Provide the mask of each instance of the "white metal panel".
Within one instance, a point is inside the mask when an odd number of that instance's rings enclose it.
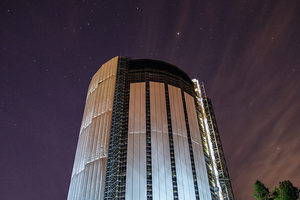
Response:
[[[99,164],[101,160],[103,162],[105,162],[105,163],[105,164],[102,164],[106,166],[106,163],[107,159],[106,158],[102,158],[104,159],[95,160],[96,173],[95,174],[95,192],[93,193],[94,197],[94,199],[99,199],[100,191],[100,187],[99,187],[101,180],[101,175],[102,169],[98,166],[102,166]]]
[[[109,78],[109,83],[107,88],[108,88],[107,102],[108,102],[107,104],[108,108],[107,108],[108,110],[112,110],[113,104],[114,93],[114,89],[115,85],[113,83],[115,82],[116,76],[112,76],[110,77]]]
[[[185,151],[185,157],[186,169],[185,173],[188,180],[194,180],[192,172],[191,162],[191,158],[190,151]],[[191,197],[192,198],[194,198],[195,194],[194,181],[188,181],[188,184],[186,184],[188,190]],[[187,133],[185,130],[183,137],[185,137],[184,147],[185,149],[189,149],[189,145],[187,137]],[[186,124],[184,112],[182,112],[181,117],[181,126],[185,128],[186,130]],[[180,92],[180,97],[178,94],[178,101],[180,102],[180,106],[184,107],[183,106],[181,91]],[[179,100],[181,97],[181,101]]]
[[[93,152],[93,146],[94,134],[92,130],[93,128],[93,123],[91,123],[91,125],[89,127],[90,131],[87,134],[88,139],[87,140],[87,149],[86,162],[91,162],[92,150]]]
[[[72,177],[72,181],[71,183],[75,182],[74,183],[74,187],[73,191],[69,191],[68,200],[74,200],[72,199],[76,200],[78,190],[80,182],[80,174],[76,174],[76,175]]]
[[[96,129],[97,125],[97,121],[98,120],[94,119],[94,123],[91,124],[91,134],[92,138],[91,145],[92,149],[91,150],[91,154],[89,160],[90,163],[92,161],[95,160],[96,151],[97,139],[97,138],[99,134],[97,134]]]
[[[86,185],[88,184],[86,184],[88,176],[87,177],[88,168],[85,168],[85,170],[83,170],[81,176],[82,174],[82,183],[80,187],[80,198],[85,199],[86,195],[85,197],[86,193]]]
[[[147,178],[146,161],[146,134],[144,133],[140,134],[139,135],[139,152],[140,150],[139,157],[140,155],[139,162],[139,175],[140,189],[139,187],[140,192],[139,199],[142,200],[146,200],[147,198]]]
[[[97,173],[96,168],[97,168],[96,166],[96,162],[94,161],[90,163],[91,167],[90,173],[91,172],[90,182],[91,182],[89,194],[88,196],[90,197],[86,199],[94,200],[94,195],[96,187],[96,181],[95,179],[97,174],[96,171]]]
[[[182,100],[181,90],[178,88],[176,92],[176,94],[177,110],[179,115],[177,119],[179,119],[178,124],[180,126],[179,130],[182,131],[177,135],[181,136],[179,141],[180,145],[180,149],[184,149],[184,151],[180,151],[182,160],[184,160],[182,167],[183,181],[187,184],[183,184],[185,193],[185,198],[188,199],[193,199],[193,196],[195,196],[194,187],[194,183],[190,180],[193,180],[192,173],[191,163],[189,150],[189,146],[187,136],[185,119]]]
[[[170,156],[169,139],[167,126],[168,126],[166,109],[165,92],[164,87],[164,83],[150,82],[150,105],[151,127],[151,147],[152,169],[152,179],[153,195],[153,199],[162,200],[169,199],[173,199],[173,192],[172,177]]]
[[[141,185],[140,178],[140,174],[139,167],[140,163],[139,154],[140,154],[139,147],[139,139],[140,135],[138,133],[134,132],[133,137],[133,152],[134,150],[133,158],[134,156],[133,163],[133,177],[131,181],[132,181],[131,186],[128,186],[133,188],[133,199],[139,199],[140,197],[140,189]]]
[[[98,80],[99,73],[97,71],[93,77],[92,77],[88,90],[88,95],[92,92],[97,88]]]
[[[78,170],[81,171],[84,169],[85,157],[84,158],[85,154],[85,151],[86,137],[87,134],[86,133],[89,127],[87,127],[87,128],[83,130],[82,135],[82,137],[80,143],[81,144],[80,153],[78,160],[79,164],[78,162]]]
[[[162,124],[161,107],[161,103],[159,100],[159,96],[161,95],[159,92],[159,88],[157,84],[155,84],[155,89],[158,90],[156,95],[155,96],[155,105],[158,109],[157,110],[156,116],[157,124],[157,145],[158,149],[157,150],[159,153],[157,162],[159,171],[158,171],[160,179],[159,192],[159,199],[166,199],[165,192],[166,194],[165,181],[165,170],[164,161],[163,142]]]
[[[104,153],[104,148],[106,145],[107,144],[108,146],[109,141],[104,139],[105,138],[109,136],[109,134],[102,134],[100,135],[99,146],[99,155],[100,157],[105,156]],[[101,115],[102,117],[102,123],[101,132],[104,133],[109,133],[110,129],[111,128],[106,126],[110,125],[109,126],[111,125],[107,123],[108,120],[111,121],[111,117],[109,120],[108,117],[108,112],[104,113],[106,114]]]
[[[130,86],[129,105],[129,111],[128,130],[127,150],[127,155],[126,174],[126,189],[125,193],[126,195],[126,199],[133,199],[133,189],[131,185],[133,184],[133,171],[134,153],[133,148],[134,142],[133,138],[134,139],[133,135],[134,131],[134,104],[135,99],[134,95],[135,87],[136,85],[131,84]]]
[[[107,161],[107,157],[103,157],[105,158],[100,159],[101,163],[99,166],[100,166],[100,174],[99,178],[100,182],[99,187],[99,199],[104,199],[105,184],[106,172]]]
[[[69,191],[68,198],[72,200],[77,199],[91,199],[95,196],[99,197],[104,195],[105,181],[108,147],[113,103],[118,57],[117,56],[103,65],[93,77],[89,86],[83,118],[77,147]],[[94,178],[97,174],[98,178]]]
[[[112,111],[113,110],[108,110],[110,111],[106,112],[106,116],[105,119],[106,121],[105,128],[106,126],[105,131],[108,134],[104,134],[104,138],[105,144],[104,142],[103,150],[104,150],[102,155],[104,156],[108,156],[109,148],[109,141],[111,125]]]
[[[134,154],[133,147],[133,142],[134,144],[133,138],[133,134],[128,133],[127,152],[127,156],[126,173],[126,189],[125,193],[126,195],[126,199],[133,199],[133,173],[137,173],[133,171]],[[135,184],[137,184],[136,182]]]
[[[78,199],[80,188],[80,187],[82,183],[82,179],[83,175],[82,177],[83,172],[81,171],[82,172],[78,174],[77,173],[75,177],[75,181],[77,181],[76,190],[75,188],[74,194],[75,192],[74,199]]]
[[[82,159],[81,166],[84,171],[85,164],[87,163],[87,157],[88,141],[88,135],[90,128],[90,127],[89,125],[86,129],[84,136],[84,140],[83,149]]]
[[[198,120],[194,101],[193,97],[186,93],[185,92],[185,97],[189,124],[192,142],[193,152],[195,164],[199,194],[200,199],[206,199],[211,198],[209,184],[207,172],[206,168],[204,155],[203,151],[201,138]]]
[[[173,136],[174,146],[175,160],[178,189],[178,193],[179,199],[189,200],[191,199],[195,199],[195,193],[192,172],[191,163],[187,135],[185,121],[183,106],[181,93],[181,89],[170,85],[168,87],[169,90],[170,108]]]
[[[95,131],[98,133],[102,133],[103,131],[103,127],[104,129],[103,125],[104,115],[99,115],[99,116],[95,118],[95,125],[96,123]],[[94,160],[95,159],[99,158],[101,154],[100,153],[100,145],[102,137],[102,134],[97,134],[97,136],[99,137],[95,138],[96,144],[95,152],[95,156]]]
[[[97,91],[96,100],[95,102],[94,117],[100,115],[101,113],[101,109],[103,106],[103,96],[102,92],[103,94],[104,85],[103,83],[99,83]]]
[[[179,120],[176,120],[176,110],[174,100],[175,99],[173,89],[175,87],[168,85],[169,94],[170,110],[172,126],[173,138],[174,151],[175,157],[177,185],[178,191],[178,198],[180,199],[184,199],[183,181],[182,168],[181,166],[182,160],[180,156],[179,141],[178,137],[177,122]]]
[[[108,102],[107,95],[107,91],[108,87],[109,79],[108,79],[104,81],[103,82],[102,84],[104,85],[103,96],[102,104],[103,106],[101,108],[101,114],[105,112],[106,110],[107,112],[107,107],[108,103],[107,100]]]
[[[86,199],[90,199],[90,194],[92,187],[92,175],[93,169],[91,165],[91,163],[89,163],[86,165],[86,169],[88,170],[85,170],[87,173],[86,177],[87,176],[86,191],[86,196],[85,194]]]
[[[145,89],[145,83],[131,83],[130,86],[129,109],[128,130],[127,156],[127,164],[126,171],[127,169],[126,180],[126,191],[125,193],[126,199],[141,199],[139,200],[147,199],[147,190],[146,167],[146,112]]]

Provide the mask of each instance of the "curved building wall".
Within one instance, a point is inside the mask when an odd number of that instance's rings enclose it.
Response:
[[[110,129],[112,114],[113,103],[118,57],[116,57],[103,65],[102,66],[93,77],[89,86],[84,112],[75,158],[71,180],[68,196],[68,200],[99,199],[103,199],[104,197],[105,179],[107,160]]]
[[[189,77],[177,67],[160,61],[146,60],[132,60],[116,57],[103,65],[93,77],[89,87],[75,158],[68,198],[68,200],[124,199],[131,200],[169,200],[173,199],[188,200],[208,200],[212,199],[204,153],[203,151],[201,134],[202,128],[199,124],[195,100],[196,96],[193,84]]]

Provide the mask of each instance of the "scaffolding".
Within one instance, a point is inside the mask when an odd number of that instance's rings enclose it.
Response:
[[[224,200],[234,200],[234,197],[232,189],[228,171],[225,158],[219,133],[211,101],[206,95],[204,86],[203,82],[199,84],[198,80],[194,79],[193,78],[194,86],[197,96],[197,100],[198,106],[201,111],[202,116],[203,128],[206,133],[206,139],[210,152],[210,156],[212,167],[213,178],[215,182],[215,187],[211,189],[213,189],[217,194],[217,199]]]

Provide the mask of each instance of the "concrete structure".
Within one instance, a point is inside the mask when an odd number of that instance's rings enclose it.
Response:
[[[189,200],[234,199],[219,135],[211,103],[205,94],[203,84],[199,84],[197,80],[191,80],[187,74],[178,68],[165,62],[152,60],[132,60],[128,58],[115,57],[103,65],[92,79],[88,91],[71,180],[68,196],[68,200],[87,200],[110,199],[143,200],[151,199],[158,200],[176,199],[183,200]]]

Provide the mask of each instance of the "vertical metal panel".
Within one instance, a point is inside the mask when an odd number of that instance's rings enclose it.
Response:
[[[140,83],[140,88],[139,92],[140,96],[140,104],[139,102],[140,108],[140,119],[139,117],[140,122],[140,126],[139,149],[139,158],[140,184],[140,194],[139,198],[140,200],[144,199],[146,200],[147,198],[147,183],[146,156],[146,88],[145,81],[144,83]]]
[[[97,140],[98,134],[96,133],[96,129],[98,122],[98,120],[95,120],[95,123],[92,123],[91,126],[91,139],[92,137],[91,144],[91,151],[89,161],[90,162],[94,160],[95,160],[96,150]]]
[[[93,162],[89,165],[91,165],[90,168],[91,166],[90,173],[90,187],[91,189],[89,191],[87,200],[88,199],[94,200],[92,199],[94,199],[95,187],[96,180],[95,179],[96,174],[95,165],[97,163]]]
[[[126,190],[125,195],[126,199],[137,199],[142,200],[147,199],[147,190],[146,167],[146,112],[145,89],[145,83],[131,83],[130,86],[129,109],[128,130],[127,156],[127,161]]]
[[[108,141],[105,141],[104,138],[107,137],[108,134],[101,134],[99,137],[98,142],[99,142],[98,146],[99,156],[101,157],[105,156],[106,158],[107,154],[103,153],[106,151],[104,149],[105,143],[108,143]],[[110,120],[111,118],[108,119],[108,112],[104,113],[106,114],[99,115],[101,116],[101,124],[100,131],[104,133],[108,133],[110,131],[107,129],[111,128],[106,126],[109,125],[111,125],[109,124],[111,123],[107,124],[107,120],[111,121]]]
[[[151,126],[151,147],[152,169],[153,197],[153,199],[162,200],[169,199],[173,199],[173,193],[172,176],[171,169],[170,152],[168,131],[167,126],[168,126],[166,108],[165,91],[164,87],[164,83],[150,82],[150,104]]]
[[[87,171],[86,169],[87,174],[86,177],[87,175],[86,191],[86,195],[85,195],[87,200],[91,199],[90,198],[92,187],[92,183],[93,169],[92,167],[94,166],[92,164],[94,163],[89,163],[86,165]]]
[[[193,180],[191,164],[187,134],[185,123],[185,120],[183,106],[181,93],[181,89],[170,85],[168,87],[169,93],[170,105],[170,109],[172,124],[174,147],[176,167],[177,180],[178,188],[178,193],[179,199],[184,200],[190,200],[195,199],[195,193]]]
[[[190,132],[192,143],[193,152],[195,164],[199,194],[200,199],[206,199],[211,198],[209,184],[208,177],[205,164],[205,160],[202,145],[198,120],[195,107],[194,98],[188,94],[184,93],[185,97],[188,117],[188,120],[190,128]]]
[[[68,197],[68,200],[85,199],[92,199],[95,197],[103,197],[104,195],[105,179],[106,171],[109,137],[111,121],[116,75],[118,60],[117,56],[103,65],[93,77],[89,86],[83,118],[76,152]]]
[[[95,119],[95,129],[96,133],[104,132],[102,131],[103,129],[103,118],[104,120],[103,116],[105,115],[101,115],[96,118]],[[95,156],[94,160],[95,159],[97,158],[100,157],[100,144],[102,136],[101,134],[97,134],[97,137],[95,139],[96,144],[95,147]]]
[[[91,194],[93,194],[92,198],[93,196],[93,199],[99,199],[100,189],[99,184],[100,186],[101,177],[100,179],[101,175],[100,177],[101,172],[101,168],[97,166],[102,166],[100,165],[99,164],[100,160],[96,160],[95,163],[96,172],[95,175],[95,192]],[[101,161],[106,161],[106,159],[101,159]]]
[[[116,80],[116,76],[114,76],[116,75],[112,76],[109,78],[110,82],[109,80],[108,90],[108,94],[107,98],[108,104],[107,103],[108,108],[107,109],[112,111],[113,104],[114,94],[114,90],[115,84],[114,84]]]
[[[108,133],[110,132],[111,122],[112,115],[112,111],[111,110],[107,112],[105,118],[106,122],[105,125],[106,129],[105,127],[105,132]],[[103,147],[100,148],[103,148],[103,156],[107,157],[108,156],[109,140],[109,134],[105,134],[104,137],[103,141],[104,141]]]
[[[140,186],[139,190],[140,190],[139,194],[139,198],[140,200],[147,199],[147,178],[146,173],[147,175],[146,164],[146,133],[142,133],[144,134],[140,134],[139,141],[139,151],[140,149],[139,156],[140,156],[139,161],[139,176]]]
[[[127,150],[127,157],[126,172],[127,170],[126,179],[126,190],[125,195],[126,193],[126,199],[133,199],[133,189],[131,185],[132,185],[133,179],[133,171],[134,153],[133,149],[134,145],[134,139],[133,135],[134,131],[134,111],[135,107],[134,106],[135,102],[135,98],[134,93],[136,86],[135,84],[131,84],[130,87],[129,106],[129,112],[128,131]]]
[[[80,198],[84,199],[86,198],[85,194],[86,196],[86,187],[87,177],[88,179],[87,174],[88,168],[85,168],[85,170],[83,170],[81,176],[82,174],[82,184],[80,186]]]
[[[130,107],[129,108],[129,112],[134,112],[134,118],[132,119],[129,118],[129,121],[134,119],[133,136],[133,176],[132,180],[131,185],[133,185],[133,199],[139,199],[140,185],[140,173],[139,168],[140,162],[139,155],[140,151],[139,146],[139,142],[140,133],[139,135],[140,125],[140,98],[139,92],[140,90],[140,83],[135,83],[137,84],[133,84],[136,86],[132,93],[134,97],[134,106],[132,111]]]
[[[99,181],[99,187],[98,192],[99,198],[95,198],[98,199],[103,199],[104,197],[105,181],[106,170],[107,162],[107,157],[106,157],[100,160],[100,172],[98,177]]]

